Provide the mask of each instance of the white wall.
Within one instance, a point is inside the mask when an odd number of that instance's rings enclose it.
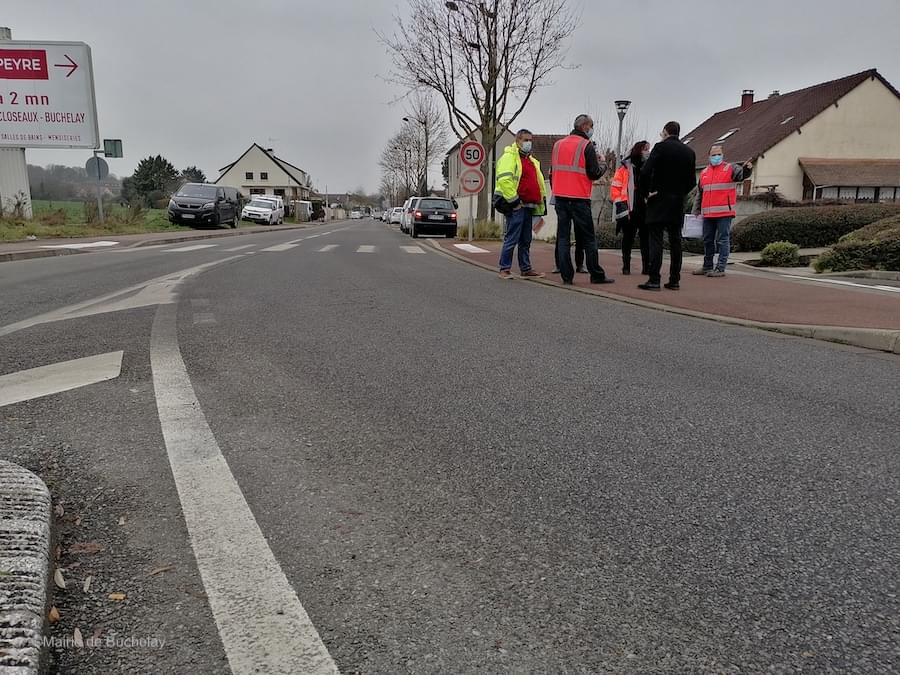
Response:
[[[266,194],[273,194],[275,188],[288,190],[288,196],[293,194],[292,190],[296,188],[299,196],[301,186],[273,161],[259,147],[253,147],[251,150],[217,180],[217,184],[236,188],[247,194],[250,189],[264,189]],[[264,181],[260,179],[260,172],[268,172],[268,179]],[[245,177],[246,172],[253,172],[253,179],[248,181]],[[296,176],[302,180],[306,180],[307,176],[305,174]]]

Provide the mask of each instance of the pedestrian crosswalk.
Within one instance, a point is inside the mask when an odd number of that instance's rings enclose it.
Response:
[[[302,241],[290,241],[284,243],[265,246],[257,244],[247,244],[235,246],[229,246],[212,243],[188,245],[161,245],[131,249],[124,249],[116,252],[123,253],[130,252],[134,253],[151,250],[157,253],[185,253],[199,251],[237,253],[244,255],[249,255],[257,253],[278,253],[290,251],[302,247]],[[328,253],[349,252],[355,254],[388,254],[392,252],[399,252],[405,254],[426,254],[426,247],[416,245],[382,246],[370,244],[328,244],[326,245],[307,246],[300,250],[311,251],[317,253]]]

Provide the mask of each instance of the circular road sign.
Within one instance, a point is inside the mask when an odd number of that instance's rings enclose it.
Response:
[[[484,147],[479,141],[471,140],[466,142],[461,146],[459,154],[460,160],[466,167],[480,167],[482,164],[486,155]]]
[[[464,171],[460,176],[460,187],[462,191],[468,194],[476,194],[481,192],[485,186],[485,175],[478,169],[471,168]]]
[[[109,168],[107,162],[102,158],[95,156],[87,160],[85,167],[88,176],[93,179],[101,180],[106,178],[109,174]]]

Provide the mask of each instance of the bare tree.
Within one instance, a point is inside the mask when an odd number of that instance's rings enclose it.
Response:
[[[448,143],[448,128],[441,109],[429,92],[416,91],[409,101],[404,119],[407,125],[411,127],[408,131],[413,136],[413,145],[416,151],[415,167],[420,179],[418,184],[420,193],[425,194],[429,189],[429,173],[431,168],[442,160]]]
[[[405,123],[399,132],[390,138],[382,153],[379,163],[382,173],[382,186],[386,184],[394,188],[394,203],[401,203],[416,191],[418,179],[421,175],[418,153],[421,153],[425,143],[419,141],[417,132],[412,123]]]
[[[576,28],[577,16],[568,10],[566,0],[455,0],[408,0],[409,9],[396,16],[397,29],[393,36],[379,35],[393,57],[393,79],[413,90],[431,90],[444,102],[452,132],[461,140],[478,131],[486,148],[494,148],[498,134],[497,123],[509,126],[519,117],[536,89],[550,83],[549,77],[557,69],[566,67],[566,40]],[[483,192],[478,207],[478,218],[487,216],[488,195]]]

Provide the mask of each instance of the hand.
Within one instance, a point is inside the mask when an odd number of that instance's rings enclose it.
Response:
[[[659,193],[655,191],[654,192],[650,192],[647,196],[647,199],[649,199],[654,197]]]
[[[744,164],[744,169],[748,171],[752,170],[753,166],[753,162],[751,161],[749,161]]]

